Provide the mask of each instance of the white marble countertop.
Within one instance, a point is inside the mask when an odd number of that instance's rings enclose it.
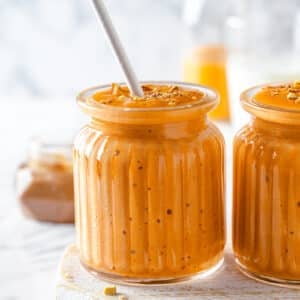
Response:
[[[74,104],[75,100],[60,99],[49,101],[38,99],[33,100],[22,99],[24,100],[6,97],[5,101],[1,102],[0,119],[0,212],[0,300],[49,300],[55,298],[55,276],[59,260],[66,246],[74,241],[74,227],[70,225],[57,225],[41,223],[24,218],[19,209],[14,192],[14,174],[17,166],[24,159],[30,136],[44,135],[61,139],[66,137],[71,138],[74,132],[81,126],[80,115],[81,115]],[[60,128],[64,128],[65,133],[61,132]],[[68,114],[66,125],[66,110]]]
[[[0,185],[0,300],[46,300],[54,299],[55,293],[55,276],[59,259],[66,245],[74,241],[74,228],[70,225],[55,225],[39,223],[25,218],[22,216],[18,207],[10,185]]]

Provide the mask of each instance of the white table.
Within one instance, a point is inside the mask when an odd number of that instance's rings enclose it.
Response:
[[[66,137],[70,138],[82,124],[81,117],[82,115],[77,108],[74,99],[60,99],[48,101],[39,99],[32,100],[28,99],[12,99],[2,97],[0,115],[0,238],[0,300],[51,300],[55,298],[55,278],[59,260],[65,248],[74,241],[74,227],[70,225],[57,225],[40,223],[24,218],[20,212],[13,189],[14,173],[17,166],[23,159],[28,144],[27,142],[30,137],[42,134],[60,139]]]

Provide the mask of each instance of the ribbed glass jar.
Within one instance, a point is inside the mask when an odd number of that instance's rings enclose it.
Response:
[[[224,215],[224,143],[222,135],[214,125],[207,120],[205,113],[217,104],[217,96],[213,91],[197,85],[191,85],[168,82],[149,82],[153,84],[176,84],[183,88],[196,89],[205,93],[203,101],[185,106],[157,108],[136,108],[110,107],[91,100],[92,95],[110,86],[103,86],[90,89],[81,93],[78,98],[79,105],[91,118],[90,123],[81,130],[76,139],[74,149],[74,170],[77,243],[82,264],[90,270],[107,279],[130,283],[160,283],[181,280],[199,274],[204,275],[210,273],[219,267],[223,260],[223,250],[225,242]]]
[[[300,111],[277,108],[256,103],[253,99],[255,94],[264,87],[260,86],[248,90],[242,94],[241,99],[242,107],[252,115],[251,122],[241,129],[234,139],[234,174],[233,227],[233,247],[236,260],[242,271],[251,277],[283,285],[291,285],[300,286]]]

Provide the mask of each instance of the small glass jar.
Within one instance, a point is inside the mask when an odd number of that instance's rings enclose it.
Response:
[[[74,222],[74,204],[73,181],[72,158],[72,149],[71,145],[61,144],[49,144],[39,140],[33,140],[30,146],[29,153],[26,161],[19,166],[16,176],[16,187],[17,197],[21,206],[23,213],[27,216],[40,221],[63,223],[70,223]]]
[[[187,279],[195,275],[206,275],[216,270],[222,263],[225,240],[224,213],[224,142],[221,133],[206,117],[206,113],[217,104],[217,95],[209,89],[196,85],[167,82],[150,82],[150,84],[175,85],[185,89],[195,89],[205,93],[203,101],[176,107],[153,108],[149,107],[135,108],[114,107],[97,103],[91,99],[94,94],[110,87],[104,86],[89,89],[81,93],[78,98],[79,105],[91,118],[89,124],[82,129],[75,140],[74,153],[74,176],[77,243],[82,264],[89,270],[109,280],[131,283],[164,283]]]
[[[241,96],[241,103],[244,109],[251,114],[252,118],[249,124],[243,127],[236,136],[234,141],[233,228],[233,248],[236,261],[241,270],[247,275],[254,278],[282,285],[300,285],[300,138],[300,111],[261,104],[255,100],[255,96],[267,86],[254,87],[244,92]],[[290,102],[286,104],[291,106]]]

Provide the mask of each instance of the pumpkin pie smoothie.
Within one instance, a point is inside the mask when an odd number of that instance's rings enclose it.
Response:
[[[81,93],[78,98],[79,106],[91,117],[90,123],[81,130],[76,139],[74,149],[74,173],[77,243],[82,264],[90,270],[108,279],[126,282],[167,282],[189,278],[194,275],[211,273],[221,265],[225,241],[224,222],[224,142],[221,134],[217,128],[207,120],[206,113],[217,104],[217,96],[211,90],[195,85],[159,82],[143,84],[144,97],[133,97],[124,85],[114,84],[110,86],[92,88]]]
[[[241,101],[242,105],[252,116],[251,122],[242,129],[235,138],[234,147],[234,193],[233,216],[233,242],[235,257],[242,270],[252,277],[288,285],[300,285],[300,164],[300,80],[292,83],[269,85],[250,89],[242,94]]]

